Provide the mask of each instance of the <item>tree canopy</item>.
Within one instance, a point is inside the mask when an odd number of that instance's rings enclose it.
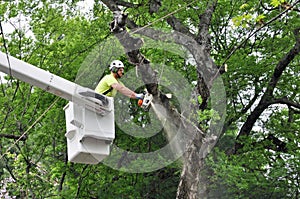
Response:
[[[128,99],[120,95],[115,98],[115,113],[116,135],[110,156],[98,165],[87,165],[68,162],[64,108],[67,101],[6,74],[1,75],[0,120],[0,197],[33,198],[299,198],[300,108],[300,2],[296,0],[229,1],[225,0],[192,1],[172,0],[102,0],[86,1],[77,0],[67,1],[55,0],[31,1],[20,0],[16,1],[0,1],[1,51],[80,85],[94,89],[102,76],[109,72],[107,67],[112,60],[119,59],[125,64],[125,77],[121,81],[131,89],[141,93],[145,88],[155,97],[150,111],[146,112],[137,106],[137,101]]]

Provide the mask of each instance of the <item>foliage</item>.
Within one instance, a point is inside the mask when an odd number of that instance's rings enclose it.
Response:
[[[259,4],[255,1],[233,1],[219,0],[210,25],[211,55],[217,66],[228,64],[228,71],[222,75],[227,95],[227,115],[221,136],[216,147],[206,160],[205,168],[200,173],[208,179],[207,198],[298,198],[300,193],[299,186],[299,150],[300,108],[299,54],[291,61],[283,72],[270,98],[271,105],[265,108],[248,135],[238,140],[239,131],[259,102],[266,90],[277,66],[295,44],[294,30],[300,26],[299,15],[299,3],[293,9],[287,10],[296,1],[273,0],[263,1]],[[115,170],[101,163],[97,165],[74,164],[67,161],[67,153],[65,133],[65,119],[63,108],[67,102],[52,95],[39,88],[33,87],[12,77],[6,76],[5,80],[1,75],[0,98],[0,142],[0,186],[4,181],[10,196],[21,198],[175,198],[182,164],[179,160],[162,169],[147,173],[127,173],[121,170]],[[94,89],[100,76],[107,71],[107,63],[113,58],[121,59],[126,64],[126,73],[131,74],[135,67],[128,62],[123,52],[119,52],[120,44],[113,39],[109,29],[109,23],[112,19],[112,14],[102,2],[98,1],[84,14],[79,6],[80,0],[64,1],[59,0],[31,1],[20,0],[16,2],[6,1],[0,2],[0,14],[1,26],[12,24],[12,31],[1,35],[0,42],[2,51],[69,80]],[[179,0],[170,1],[136,0],[127,0],[132,6],[127,8],[128,18],[140,26],[148,26],[163,30],[173,30],[165,16],[174,16],[196,37],[201,24],[200,17],[210,4],[206,1],[197,1],[191,2]],[[151,46],[141,49],[142,54],[154,63],[160,63],[186,78],[192,88],[198,81],[197,71],[192,62],[186,62],[186,52],[176,45],[168,44],[174,51],[162,50],[157,42]],[[124,127],[116,125],[116,138],[114,143],[123,149],[136,152],[153,152],[168,144],[164,129],[157,130],[156,135],[148,138],[128,136],[124,131]],[[136,101],[117,98],[116,105],[121,107],[129,117],[127,127],[130,131],[135,131],[134,125],[146,128],[157,121],[136,106]],[[203,131],[209,131],[210,119],[222,117],[209,107],[204,110],[196,110],[197,115],[196,122]],[[174,92],[167,87],[177,82],[171,79],[172,72],[161,77],[166,85],[158,87],[165,93]],[[141,167],[154,164],[141,159],[134,159],[135,166]],[[204,99],[199,95],[191,95],[194,106],[201,104]],[[150,12],[150,6],[155,2],[162,2],[157,12]],[[125,81],[128,86],[141,80],[134,76]],[[172,107],[179,108],[178,95],[171,100]],[[238,153],[234,152],[235,143],[243,143],[243,147]],[[162,72],[167,70],[158,66],[157,71]],[[100,56],[90,60],[94,53]],[[144,87],[139,87],[136,91],[141,91]],[[286,104],[284,99],[292,103]],[[54,103],[53,107],[48,109]]]

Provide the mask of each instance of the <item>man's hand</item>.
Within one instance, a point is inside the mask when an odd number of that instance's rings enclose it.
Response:
[[[141,94],[136,94],[136,98],[139,99],[143,99],[144,98],[144,94],[140,93]]]

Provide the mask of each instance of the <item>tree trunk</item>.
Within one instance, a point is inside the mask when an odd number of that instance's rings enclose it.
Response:
[[[126,30],[123,23],[117,23],[123,21],[126,16],[112,5],[107,5],[115,14],[114,21],[110,24],[112,25],[111,30],[121,43],[131,63],[137,66],[139,71],[148,91],[154,96],[154,101],[164,107],[167,113],[167,117],[172,119],[174,125],[180,128],[185,127],[185,133],[189,139],[190,138],[184,146],[185,150],[183,157],[183,169],[181,175],[180,182],[177,191],[177,198],[187,198],[194,199],[198,198],[200,193],[205,199],[207,191],[205,184],[199,189],[200,172],[204,167],[204,159],[216,140],[216,136],[214,136],[214,132],[212,132],[210,137],[205,137],[205,133],[196,126],[197,122],[187,124],[186,119],[182,117],[182,115],[168,106],[168,101],[158,90],[157,79],[156,81],[155,72],[151,69],[150,62],[140,53],[139,49],[142,45],[140,38],[133,38]],[[198,110],[201,105],[203,111],[206,108],[207,101],[210,96],[210,90],[215,81],[219,76],[219,71],[209,55],[209,38],[204,39],[206,35],[207,31],[201,32],[205,35],[199,34],[197,40],[179,32],[172,33],[168,34],[145,27],[140,29],[134,30],[135,33],[144,35],[153,39],[163,41],[171,41],[186,47],[193,56],[197,64],[197,70],[198,76],[202,80],[198,82],[196,98],[199,94],[203,99],[202,104],[197,107],[193,110]],[[215,4],[212,4],[206,14],[199,16],[209,22],[203,27],[199,28],[207,30]],[[127,20],[127,23],[136,29],[135,25]],[[205,176],[201,176],[201,179],[206,183]],[[199,40],[201,40],[202,45],[199,45]]]
[[[180,182],[177,190],[177,194],[176,198],[179,199],[194,199],[198,198],[199,194],[199,188],[198,188],[200,177],[200,172],[203,167],[204,163],[204,160],[199,153],[199,152],[201,148],[201,137],[200,139],[199,137],[194,139],[192,143],[188,149],[185,153],[183,157],[184,161],[183,162],[183,167],[180,179]]]

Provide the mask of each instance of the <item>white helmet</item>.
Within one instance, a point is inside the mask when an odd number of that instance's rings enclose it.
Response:
[[[124,68],[124,64],[120,61],[119,60],[115,60],[113,61],[112,61],[110,65],[109,70],[113,72],[117,72],[119,68]]]

